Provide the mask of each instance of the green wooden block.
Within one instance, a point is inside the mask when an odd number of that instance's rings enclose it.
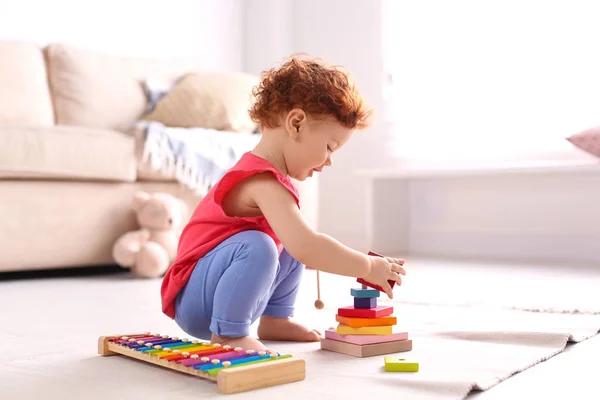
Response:
[[[418,372],[419,368],[419,362],[407,361],[403,358],[396,356],[384,356],[384,363],[385,371],[390,372]]]
[[[243,359],[238,360],[239,364],[234,364],[226,368],[233,368],[246,366],[252,364],[257,364],[267,362],[284,359],[292,357],[291,353],[290,354],[282,355],[275,357],[266,358],[249,362],[243,362]],[[217,376],[218,372],[224,368],[220,362],[219,367],[217,367],[206,371],[212,376]]]

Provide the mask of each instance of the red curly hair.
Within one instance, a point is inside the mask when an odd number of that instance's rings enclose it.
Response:
[[[294,56],[278,68],[272,68],[261,73],[261,81],[253,90],[254,102],[249,111],[251,119],[262,127],[277,128],[282,115],[295,108],[303,109],[307,114],[315,116],[332,116],[344,126],[350,129],[362,129],[369,125],[369,118],[373,112],[367,106],[351,80],[350,75],[338,67],[326,64],[319,59],[315,58],[302,59],[298,56]]]

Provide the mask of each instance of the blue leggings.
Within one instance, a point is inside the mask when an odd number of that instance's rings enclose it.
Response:
[[[251,325],[262,315],[282,318],[293,317],[294,305],[305,266],[296,260],[284,249],[279,256],[275,242],[266,234],[259,231],[245,231],[234,235],[222,242],[198,261],[188,283],[181,291],[176,300],[175,321],[183,331],[196,338],[210,339],[211,333],[225,337],[235,337],[248,336]]]

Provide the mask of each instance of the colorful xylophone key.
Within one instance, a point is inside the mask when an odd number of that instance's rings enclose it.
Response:
[[[264,355],[256,355],[247,358],[229,361],[220,362],[220,360],[214,360],[218,362],[210,364],[198,365],[194,366],[195,369],[199,369],[205,372],[217,368],[226,368],[232,365],[237,365],[250,363],[256,361],[269,359],[279,357],[275,354],[266,354]]]

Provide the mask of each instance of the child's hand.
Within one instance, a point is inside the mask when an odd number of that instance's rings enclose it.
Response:
[[[399,285],[401,285],[402,281],[401,275],[406,275],[406,272],[402,266],[404,264],[404,260],[389,258],[390,257],[369,256],[370,266],[370,273],[365,277],[363,279],[379,286],[383,289],[391,300],[393,297],[393,292],[387,280],[395,281]]]
[[[399,264],[399,265],[403,266],[405,264],[405,260],[403,259],[394,258],[388,257],[383,257],[386,259],[391,263]]]

